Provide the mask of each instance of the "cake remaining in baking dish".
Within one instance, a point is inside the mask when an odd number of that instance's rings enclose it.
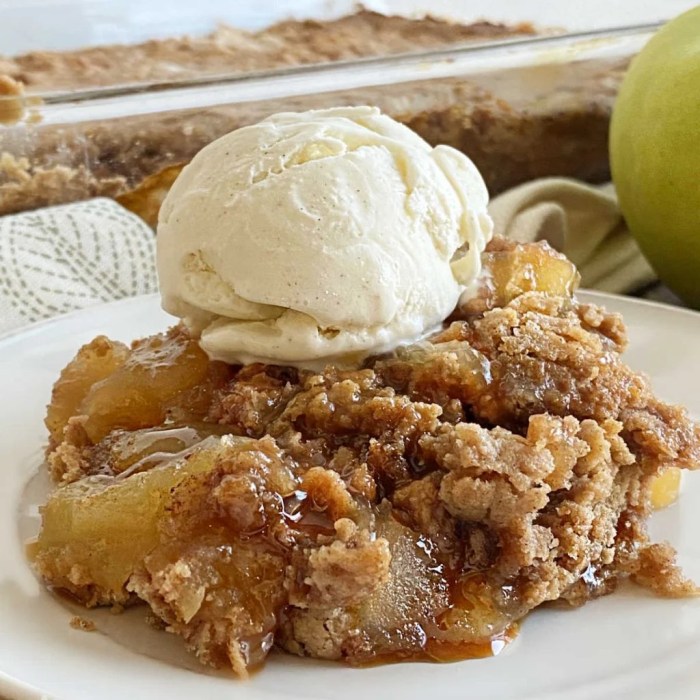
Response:
[[[611,105],[626,62],[616,62],[597,65],[532,66],[509,76],[506,90],[499,74],[461,76],[411,82],[351,89],[339,85],[335,92],[230,104],[216,104],[216,87],[212,86],[212,107],[189,110],[185,101],[178,110],[138,116],[130,115],[128,100],[140,100],[138,88],[125,96],[121,116],[106,120],[64,124],[43,124],[39,118],[0,128],[0,214],[99,196],[115,197],[154,225],[156,209],[180,167],[206,144],[237,127],[256,122],[274,112],[371,103],[412,128],[432,144],[447,143],[467,153],[480,169],[492,194],[524,181],[546,175],[567,175],[594,182],[608,178],[607,134]],[[411,20],[363,11],[331,22],[285,22],[253,35],[224,26],[208,37],[152,41],[141,45],[97,47],[73,52],[44,52],[0,60],[0,75],[24,83],[27,95],[153,81],[176,86],[179,80],[277,69],[281,67],[392,54],[533,36],[535,31],[530,25],[505,26],[483,22],[465,26],[434,19]]]

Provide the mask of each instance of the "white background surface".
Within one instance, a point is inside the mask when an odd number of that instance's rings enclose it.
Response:
[[[253,29],[290,16],[327,18],[352,11],[358,2],[351,0],[0,0],[0,55],[10,55],[30,50],[72,48],[83,45],[116,42],[131,42],[186,33],[199,34],[209,31],[220,21]],[[368,0],[363,5],[386,13],[423,14],[428,10],[432,13],[469,21],[484,18],[499,21],[532,21],[542,26],[564,27],[573,31],[616,27],[668,19],[697,4],[694,0]]]

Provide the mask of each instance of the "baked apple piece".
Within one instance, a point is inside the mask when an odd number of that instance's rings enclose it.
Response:
[[[134,430],[161,424],[168,418],[178,420],[198,420],[206,415],[213,391],[229,377],[230,369],[223,363],[211,362],[195,340],[181,327],[174,327],[167,332],[134,342],[130,348],[100,336],[81,349],[75,359],[64,369],[54,387],[46,421],[54,444],[60,442],[70,418],[84,416],[80,422],[87,439],[94,444],[116,429]]]
[[[580,276],[574,264],[563,255],[554,250],[547,242],[521,244],[496,236],[490,241],[482,255],[482,273],[477,283],[477,293],[460,304],[452,318],[456,320],[482,313],[486,310],[504,306],[520,295],[529,292],[538,292],[557,297],[572,297],[580,281]]]
[[[105,475],[91,476],[55,489],[42,509],[42,527],[36,542],[31,545],[31,553],[38,571],[56,588],[63,589],[88,606],[127,602],[130,596],[125,588],[129,578],[159,541],[159,526],[170,504],[172,490],[189,475],[212,470],[223,448],[203,446],[186,457],[173,456],[150,470],[133,474],[127,478]]]

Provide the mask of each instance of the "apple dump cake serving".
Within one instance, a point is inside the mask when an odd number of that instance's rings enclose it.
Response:
[[[624,365],[625,330],[621,317],[574,298],[578,275],[572,263],[544,244],[516,244],[492,235],[484,183],[469,159],[449,147],[433,147],[377,110],[361,107],[278,115],[230,134],[201,151],[177,179],[160,213],[158,264],[164,308],[182,318],[180,325],[127,346],[100,336],[81,349],[57,379],[48,411],[48,468],[57,485],[42,510],[42,530],[29,551],[44,582],[89,606],[146,604],[165,630],[179,635],[203,663],[231,668],[242,678],[275,647],[300,655],[360,664],[407,659],[453,660],[487,655],[516,633],[519,620],[541,604],[558,600],[573,606],[610,592],[627,577],[665,597],[699,593],[675,566],[672,546],[649,542],[645,528],[655,489],[672,489],[679,468],[695,469],[700,457],[700,434],[684,410],[656,399],[647,379]]]

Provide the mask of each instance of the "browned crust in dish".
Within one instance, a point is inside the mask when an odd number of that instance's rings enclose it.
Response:
[[[168,186],[172,168],[187,162],[206,144],[228,132],[279,111],[302,110],[341,105],[373,104],[413,129],[433,145],[448,144],[468,154],[482,173],[492,195],[528,179],[549,175],[566,175],[589,181],[603,181],[608,177],[607,134],[611,107],[625,64],[617,64],[532,67],[511,73],[506,86],[501,76],[450,78],[251,103],[59,127],[22,124],[0,131],[0,215],[97,196],[126,197],[122,201],[154,226],[159,202]],[[126,80],[149,80],[258,69],[458,45],[467,41],[484,41],[532,34],[530,25],[507,26],[484,23],[457,25],[433,19],[413,20],[362,12],[331,22],[287,22],[253,35],[226,27],[204,39],[175,39],[148,43],[135,47],[105,47],[63,54],[32,54],[0,63],[0,72],[27,83],[30,91],[112,84]]]
[[[529,24],[506,25],[482,21],[469,24],[461,24],[430,17],[413,19],[362,10],[354,14],[330,21],[285,21],[258,32],[250,32],[222,24],[212,33],[202,37],[183,37],[149,41],[134,45],[109,45],[62,52],[37,51],[14,57],[0,57],[0,73],[22,83],[32,93],[72,90],[145,82],[174,81],[206,76],[275,69],[287,66],[319,63],[448,47],[462,43],[534,35],[536,30]]]
[[[453,78],[316,95],[160,115],[125,118],[114,122],[88,123],[69,128],[38,128],[26,135],[16,126],[16,142],[9,130],[4,137],[4,149],[16,154],[0,159],[0,214],[97,196],[125,197],[124,202],[153,225],[158,205],[170,184],[172,169],[186,163],[205,145],[234,129],[258,121],[278,111],[296,111],[342,105],[373,104],[422,135],[431,145],[448,144],[469,155],[481,172],[492,195],[529,179],[552,175],[566,175],[593,182],[608,179],[607,134],[613,100],[625,65],[611,65],[528,69],[539,77],[541,93],[526,91],[520,101],[503,102],[491,90],[488,75],[480,86],[477,79]]]

